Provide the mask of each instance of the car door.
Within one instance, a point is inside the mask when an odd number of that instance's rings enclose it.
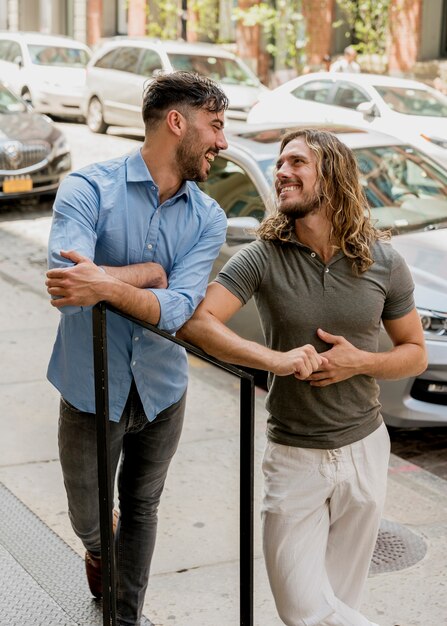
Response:
[[[260,172],[256,181],[256,173],[254,164],[249,164],[227,156],[219,155],[213,162],[209,177],[206,182],[200,183],[200,187],[209,195],[216,200],[224,210],[229,220],[226,240],[222,246],[211,273],[210,280],[214,278],[230,258],[245,244],[231,239],[231,221],[236,218],[254,218],[259,221],[265,217],[266,206],[262,198],[266,196],[266,190],[260,187],[265,185],[265,179]],[[228,323],[228,326],[241,335],[261,343],[265,341],[254,302],[252,298]],[[245,231],[247,242],[255,238],[254,234],[251,236],[249,231]]]
[[[360,86],[345,80],[338,80],[334,90],[331,94],[329,102],[332,110],[331,113],[332,119],[328,120],[333,123],[349,124],[355,126],[366,126],[374,128],[373,121],[376,119],[372,116],[366,116],[361,112],[356,110],[358,106],[363,103],[371,103],[372,99],[366,91]]]
[[[311,121],[332,122],[333,108],[329,103],[335,87],[335,80],[329,76],[328,79],[309,80],[301,84],[290,92],[291,96],[301,102],[297,103],[293,102],[294,122]],[[290,110],[290,102],[286,105]],[[277,108],[281,111],[281,106]],[[287,115],[288,120],[291,115]]]
[[[110,67],[104,70],[105,74],[101,85],[103,103],[108,123],[131,127],[143,127],[141,110],[142,100],[143,79],[137,72],[138,63],[143,49],[135,46],[120,46],[114,56]]]

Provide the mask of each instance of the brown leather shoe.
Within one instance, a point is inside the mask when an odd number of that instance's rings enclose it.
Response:
[[[87,550],[85,554],[85,564],[87,579],[90,591],[95,598],[102,598],[102,577],[101,556],[96,556]],[[115,508],[113,511],[113,532],[115,533],[119,518],[119,512]]]

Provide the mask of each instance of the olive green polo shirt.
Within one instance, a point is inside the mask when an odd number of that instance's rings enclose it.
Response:
[[[288,244],[257,240],[242,249],[229,260],[216,279],[244,304],[253,296],[258,310],[267,346],[275,350],[287,351],[305,344],[312,344],[320,354],[331,347],[317,337],[318,327],[334,335],[341,335],[359,349],[377,353],[381,319],[398,319],[414,309],[413,281],[406,263],[389,242],[376,242],[372,250],[374,263],[367,271],[357,276],[353,272],[351,262],[340,251],[326,265],[314,251],[296,240]],[[278,377],[270,374],[266,406],[269,412],[267,431],[269,439],[280,444],[312,448],[335,449],[363,439],[382,424],[379,399],[379,388],[374,378],[366,375],[358,375],[326,387],[312,387],[308,382],[298,380],[293,376]]]

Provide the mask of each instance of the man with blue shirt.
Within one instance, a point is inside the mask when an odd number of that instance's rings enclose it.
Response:
[[[92,343],[92,306],[103,300],[135,318],[148,322],[174,334],[191,316],[204,295],[212,264],[225,238],[226,220],[223,210],[191,181],[205,181],[217,153],[228,146],[223,131],[227,97],[213,81],[185,71],[156,77],[145,90],[142,113],[145,124],[145,139],[141,149],[133,154],[89,166],[66,177],[57,194],[49,243],[49,267],[46,284],[52,303],[62,314],[48,370],[49,381],[60,391],[59,450],[72,527],[86,548],[86,570],[91,593],[97,597],[102,595],[96,444],[94,381]],[[119,625],[139,625],[156,536],[157,510],[171,458],[176,451],[182,427],[187,381],[187,361],[184,349],[111,312],[108,316],[109,397],[112,472],[114,476],[122,452],[118,479],[119,517],[115,534],[117,573],[117,615]]]

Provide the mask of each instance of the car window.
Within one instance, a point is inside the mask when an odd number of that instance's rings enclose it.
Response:
[[[154,50],[147,49],[149,50],[144,50],[138,69],[138,74],[146,76],[152,76],[154,71],[163,69],[162,61],[158,53]]]
[[[330,92],[333,86],[333,81],[320,80],[318,81],[312,81],[299,86],[290,93],[298,99],[307,100],[322,103],[326,103]]]
[[[9,55],[10,41],[6,40],[2,40],[1,42],[0,40],[0,60],[9,60]]]
[[[370,102],[371,98],[361,89],[346,83],[340,83],[338,86],[333,99],[333,104],[339,106],[352,109],[356,109],[359,104],[366,102]]]
[[[263,219],[265,212],[265,206],[254,184],[244,170],[232,161],[222,157],[217,157],[213,163],[209,176],[206,182],[200,184],[200,186],[205,192],[216,200],[224,210],[228,217],[244,217],[248,216],[253,217],[259,220]]]
[[[10,62],[14,62],[18,57],[22,57],[20,45],[16,42],[9,40],[0,40],[0,60],[2,60]]]
[[[356,149],[355,152],[361,175],[361,182],[374,219],[379,228],[389,228],[393,230],[405,230],[418,229],[443,221],[447,221],[447,175],[445,171],[413,148],[408,146],[389,146],[383,147]]]
[[[443,95],[420,89],[377,86],[374,86],[387,105],[394,111],[399,113],[411,115],[426,116],[443,117],[447,116],[447,98]]]
[[[141,51],[141,48],[129,47],[123,47],[118,50],[116,55],[113,60],[112,69],[132,73],[137,73],[137,66]]]
[[[3,114],[19,112],[25,112],[27,108],[24,102],[17,97],[8,89],[4,86],[0,84],[0,114]]]
[[[253,75],[242,65],[233,59],[220,57],[211,55],[194,55],[188,54],[168,53],[169,59],[172,65],[175,70],[189,71],[193,71],[224,84],[242,84],[248,86],[259,86],[259,80]]]
[[[117,49],[114,49],[106,53],[101,57],[94,63],[94,67],[105,68],[103,69],[108,69],[112,68],[113,64],[113,60],[116,55],[118,51]]]
[[[71,67],[85,67],[89,59],[88,53],[84,50],[79,48],[60,46],[33,45],[29,44],[28,48],[32,63],[37,65]]]

